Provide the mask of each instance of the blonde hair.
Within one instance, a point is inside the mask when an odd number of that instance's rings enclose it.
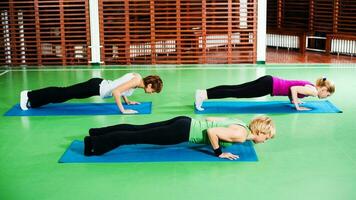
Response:
[[[271,118],[267,116],[263,115],[260,116],[258,116],[252,119],[249,125],[249,128],[252,134],[257,135],[261,133],[263,134],[270,135],[272,139],[275,136],[276,132],[275,126]]]
[[[327,80],[327,78],[325,77],[320,77],[322,78],[318,78],[316,81],[316,86],[319,87],[326,87],[328,92],[330,92],[332,95],[335,91],[335,84],[331,81]]]

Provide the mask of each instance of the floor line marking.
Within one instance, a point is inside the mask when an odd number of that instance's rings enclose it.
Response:
[[[8,72],[10,71],[8,70],[5,71],[1,73],[0,72],[0,76],[1,76],[7,73]]]

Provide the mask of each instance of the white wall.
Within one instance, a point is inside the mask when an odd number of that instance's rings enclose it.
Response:
[[[91,63],[96,64],[100,64],[101,60],[100,59],[100,40],[99,21],[99,17],[98,0],[89,0],[90,21],[90,25],[91,45]]]
[[[266,0],[258,0],[257,7],[258,7],[257,11],[257,63],[264,63],[266,59],[266,25],[267,19],[266,15],[267,11],[267,4]]]

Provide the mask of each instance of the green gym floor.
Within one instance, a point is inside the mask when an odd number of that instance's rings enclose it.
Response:
[[[21,70],[0,70],[0,196],[0,200],[24,199],[60,199],[93,199],[148,200],[167,199],[171,200],[194,199],[208,200],[213,199],[244,199],[248,200],[263,199],[277,200],[281,199],[296,200],[350,200],[356,199],[356,129],[355,122],[356,102],[356,64],[320,65],[250,65],[184,66],[180,67],[134,66],[127,68],[107,67],[103,69],[78,67],[65,68],[48,68]],[[277,138],[254,146],[259,158],[259,162],[180,162],[144,163],[111,163],[63,164],[57,163],[60,157],[74,139],[82,140],[90,127],[99,127],[123,123],[142,124],[167,119],[181,114],[199,118],[210,116],[225,116],[236,117],[248,122],[254,114],[220,115],[195,115],[193,111],[194,91],[199,88],[206,88],[222,84],[237,84],[251,80],[266,74],[274,75],[289,79],[305,79],[313,82],[318,77],[324,75],[336,82],[336,94],[329,99],[344,112],[340,114],[271,114],[277,126]],[[6,117],[2,116],[7,110],[19,101],[20,90],[38,88],[55,85],[68,85],[83,81],[95,76],[101,76],[107,79],[114,79],[128,72],[137,72],[143,75],[156,74],[160,75],[164,82],[163,91],[159,94],[149,95],[137,90],[130,99],[137,101],[153,101],[153,106],[151,115],[69,116],[29,117]],[[73,100],[73,102],[103,102],[99,97],[82,100]],[[276,96],[274,100],[287,100]],[[305,100],[316,100],[310,97]]]

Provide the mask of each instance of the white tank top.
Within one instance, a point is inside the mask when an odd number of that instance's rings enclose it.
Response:
[[[119,78],[114,80],[115,81],[109,80],[103,80],[100,84],[100,95],[103,99],[104,98],[112,97],[112,91],[119,86],[129,81],[136,76],[134,76],[134,73],[133,73],[128,73],[123,76]],[[127,90],[123,92],[122,91],[122,96],[131,96],[133,93],[135,89],[136,88],[131,88]]]

